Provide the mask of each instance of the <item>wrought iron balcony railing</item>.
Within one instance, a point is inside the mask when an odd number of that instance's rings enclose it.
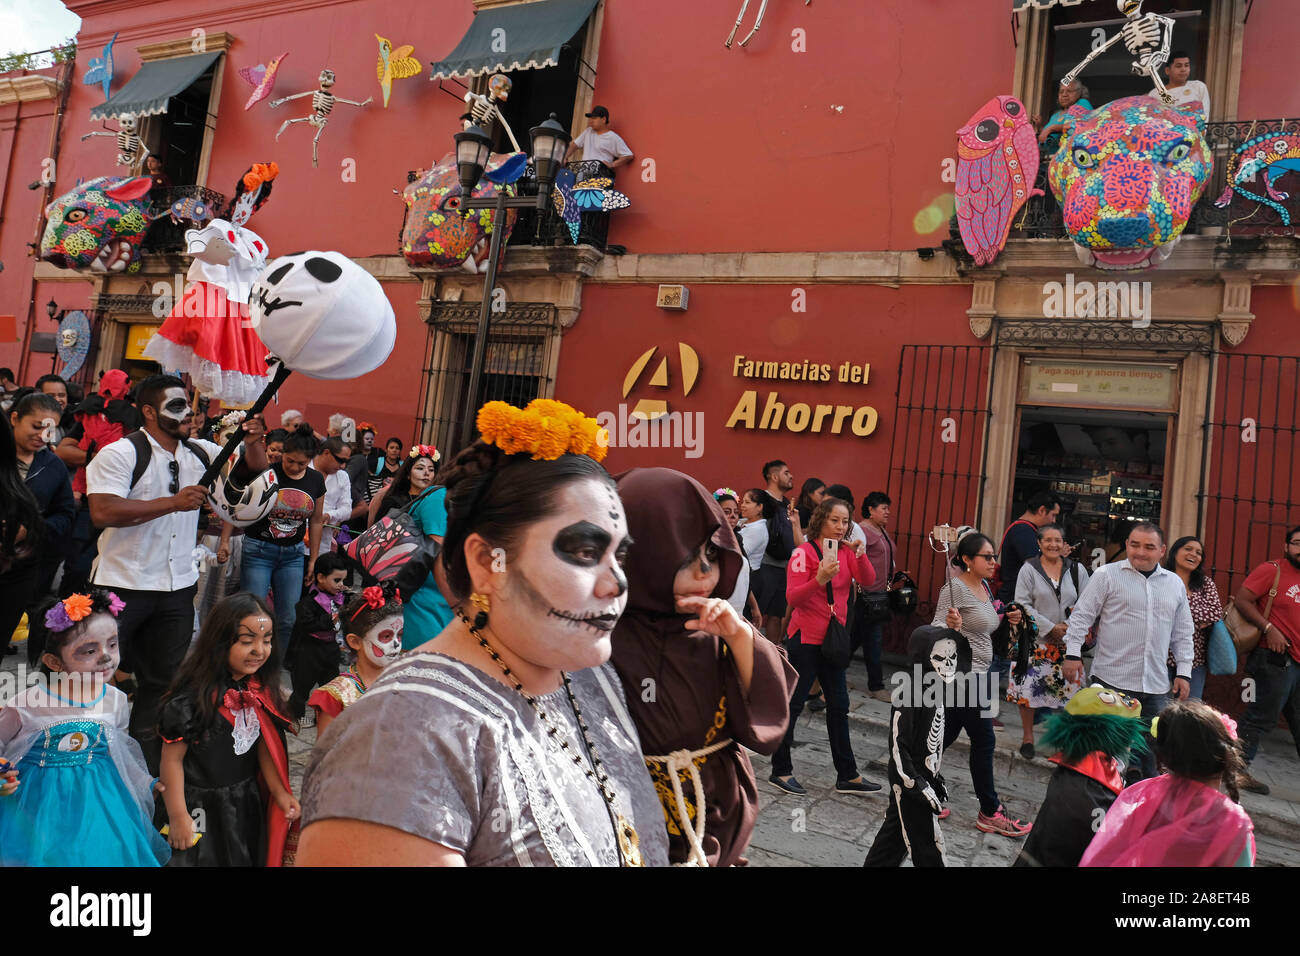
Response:
[[[1288,169],[1274,183],[1277,197],[1270,196],[1276,208],[1235,190],[1224,209],[1215,205],[1228,185],[1230,160],[1242,145],[1261,137],[1272,139],[1278,135],[1300,142],[1300,120],[1245,120],[1211,123],[1206,129],[1206,138],[1213,152],[1214,171],[1191,215],[1185,232],[1189,234],[1278,235],[1297,235],[1297,226],[1300,222],[1300,170]],[[1011,238],[1063,238],[1066,234],[1060,209],[1047,180],[1047,165],[1050,155],[1044,155],[1041,159],[1035,186],[1044,191],[1044,196],[1031,198],[1015,217]],[[1269,197],[1265,181],[1266,172],[1260,171],[1252,180],[1243,184],[1248,192]],[[958,238],[954,218],[952,235]]]

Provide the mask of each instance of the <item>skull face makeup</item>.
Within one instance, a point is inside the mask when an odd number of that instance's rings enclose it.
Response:
[[[363,639],[362,651],[370,663],[376,667],[383,668],[395,661],[402,651],[403,618],[400,612],[381,621],[366,632]]]
[[[156,411],[159,428],[167,435],[177,438],[185,438],[189,436],[189,426],[193,419],[193,414],[183,388],[175,387],[169,389],[164,393]]]
[[[944,638],[935,642],[930,652],[929,657],[930,662],[944,683],[952,683],[956,676],[958,665],[958,655],[956,641],[950,638]]]
[[[582,669],[604,663],[611,654],[611,633],[627,602],[627,583],[621,566],[631,543],[620,503],[610,506],[611,492],[604,482],[589,479],[573,482],[558,496],[554,512],[544,520],[531,525],[514,553],[506,555],[506,571],[491,574],[492,600],[490,631],[499,636],[506,635],[511,650],[536,665],[564,670]]]

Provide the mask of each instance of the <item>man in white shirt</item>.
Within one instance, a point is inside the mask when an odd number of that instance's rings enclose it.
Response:
[[[325,480],[324,519],[327,525],[340,526],[350,519],[358,516],[366,511],[366,503],[363,499],[360,504],[353,504],[353,482],[345,469],[351,457],[351,448],[339,436],[330,436],[321,443],[321,450],[310,463],[311,467],[319,472]],[[332,551],[336,528],[326,527],[322,531],[319,553],[323,554]]]
[[[565,157],[565,163],[569,162],[577,151],[582,149],[582,161],[597,161],[614,170],[631,162],[633,153],[620,135],[610,129],[610,113],[604,106],[595,106],[591,112],[585,114],[588,120],[588,128],[569,144]]]
[[[128,730],[140,743],[151,773],[157,774],[162,744],[155,733],[158,705],[186,654],[193,632],[197,570],[193,558],[200,516],[208,491],[197,483],[208,465],[221,451],[213,442],[190,439],[194,415],[181,380],[158,374],[142,381],[137,392],[137,404],[145,423],[142,430],[103,447],[87,467],[87,496],[92,522],[103,529],[91,578],[93,585],[114,591],[126,605],[117,619],[123,669],[134,673],[138,685]],[[262,420],[245,421],[245,453],[230,475],[242,484],[267,468]],[[147,448],[149,460],[141,471],[139,454]]]
[[[1084,676],[1080,652],[1091,627],[1098,626],[1092,673],[1093,681],[1138,699],[1142,706],[1142,718],[1149,721],[1168,705],[1171,685],[1167,663],[1171,650],[1177,673],[1171,688],[1179,700],[1189,697],[1194,628],[1185,587],[1178,576],[1161,565],[1166,551],[1163,531],[1155,524],[1143,521],[1133,524],[1126,543],[1127,560],[1104,565],[1093,574],[1068,619],[1062,675],[1069,682],[1082,683]],[[1129,768],[1129,782],[1155,775],[1154,743],[1148,739],[1151,749]]]
[[[1198,80],[1191,80],[1191,63],[1189,54],[1180,50],[1173,53],[1165,67],[1167,92],[1173,97],[1175,108],[1185,109],[1193,103],[1197,104],[1202,115],[1208,122],[1210,111],[1210,100],[1208,89],[1204,83]],[[1152,98],[1159,99],[1159,92],[1153,88],[1148,94]]]

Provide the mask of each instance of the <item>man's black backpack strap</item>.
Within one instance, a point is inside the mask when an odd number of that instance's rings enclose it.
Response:
[[[132,444],[136,453],[136,460],[131,477],[130,488],[134,489],[150,464],[152,456],[152,447],[144,430],[139,430],[126,435],[125,439]],[[206,469],[211,461],[207,451],[201,446],[184,438],[181,443],[201,461]]]

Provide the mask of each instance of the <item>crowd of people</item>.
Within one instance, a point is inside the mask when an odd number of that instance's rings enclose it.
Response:
[[[1089,571],[1069,555],[1052,494],[1036,495],[996,543],[972,527],[958,529],[930,623],[912,634],[909,664],[949,685],[961,674],[974,696],[921,702],[884,677],[884,626],[916,611],[915,584],[897,565],[889,496],[808,478],[799,490],[785,461],[765,462],[760,486],[712,491],[671,468],[639,468],[611,479],[595,420],[549,399],[519,409],[494,401],[479,412],[480,439],[444,464],[437,448],[391,438],[378,448],[374,427],[335,414],[321,435],[295,411],[282,412],[277,430],[238,412],[210,420],[179,379],[154,375],[129,388],[124,372],[108,372],[89,401],[52,375],[11,396],[0,435],[0,634],[5,643],[26,614],[28,659],[44,676],[0,711],[0,858],[18,865],[509,864],[742,865],[759,809],[750,752],[771,755],[771,786],[803,797],[791,753],[804,707],[824,712],[838,793],[890,801],[869,865],[942,864],[948,794],[939,770],[944,750],[965,730],[980,831],[1020,840],[1034,831],[1000,800],[994,761],[997,695],[1018,706],[1025,758],[1034,757],[1036,718],[1088,719],[1082,690],[1145,720],[1131,750],[1109,756],[1116,822],[1097,835],[1133,847],[1161,824],[1119,792],[1171,774],[1213,788],[1223,801],[1170,785],[1170,806],[1200,806],[1228,864],[1253,861],[1249,819],[1236,803],[1237,787],[1266,791],[1247,771],[1262,736],[1285,715],[1300,750],[1300,527],[1287,534],[1283,559],[1258,566],[1235,596],[1240,616],[1263,633],[1246,667],[1260,689],[1235,730],[1206,732],[1206,646],[1224,613],[1194,536],[1166,548],[1164,531],[1145,520],[1131,524],[1125,559]],[[860,649],[871,695],[892,705],[885,784],[862,775],[849,736],[847,666]],[[225,473],[237,488],[264,481],[275,503],[242,528],[218,517],[201,477],[234,434],[243,438]],[[285,737],[315,723],[316,745],[299,795],[290,782]],[[73,847],[57,840],[59,814],[84,818],[87,839]],[[1083,860],[1110,860],[1097,844]]]

